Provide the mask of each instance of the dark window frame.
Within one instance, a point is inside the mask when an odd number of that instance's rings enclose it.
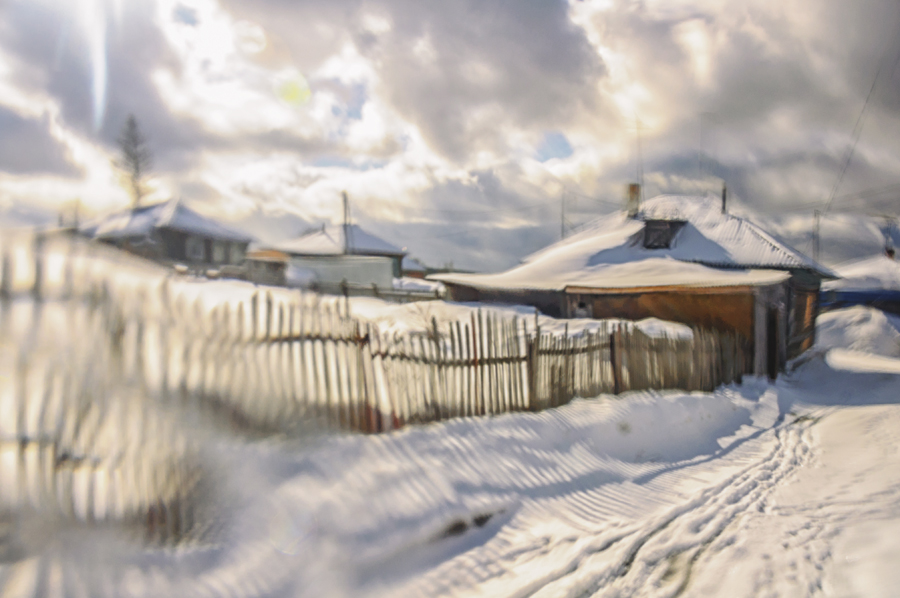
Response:
[[[665,220],[646,220],[643,232],[643,247],[647,249],[670,249],[677,234],[685,224],[685,221]]]

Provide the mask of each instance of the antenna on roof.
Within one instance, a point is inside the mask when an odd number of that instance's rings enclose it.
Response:
[[[561,218],[560,222],[561,228],[561,234],[560,238],[564,240],[566,231],[565,228],[565,191],[563,191],[561,195]]]
[[[893,240],[893,228],[895,224],[894,218],[885,215],[885,225],[883,233],[884,239],[884,252],[887,257],[894,259],[895,255],[895,250]]]
[[[820,244],[820,224],[822,212],[817,209],[814,212],[814,220],[813,243],[813,257],[815,261],[819,262]]]

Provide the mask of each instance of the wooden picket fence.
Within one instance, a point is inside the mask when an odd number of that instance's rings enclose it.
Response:
[[[37,305],[48,301],[88,307],[104,337],[90,341],[102,349],[109,375],[164,406],[198,410],[228,424],[259,433],[281,432],[309,426],[373,432],[452,418],[538,410],[561,406],[577,396],[586,397],[650,389],[708,390],[738,380],[751,369],[751,352],[746,339],[725,332],[694,328],[690,337],[648,336],[633,324],[620,320],[599,322],[597,329],[577,334],[554,334],[540,330],[537,319],[504,318],[492,311],[475,311],[468,321],[440,322],[432,319],[429,330],[390,336],[382,333],[375,324],[350,316],[348,300],[235,282],[225,297],[208,298],[204,284],[150,271],[138,271],[125,286],[123,269],[62,268],[46,255],[42,241],[34,244],[32,264],[7,251],[0,260],[0,297],[26,296]],[[79,251],[94,255],[95,249],[81,247]]]
[[[578,334],[551,334],[526,319],[506,318],[487,310],[473,313],[467,321],[440,322],[432,319],[427,330],[388,336],[374,324],[350,316],[348,300],[240,283],[201,282],[170,275],[169,271],[112,250],[64,237],[12,237],[0,238],[0,389],[6,401],[0,424],[0,479],[14,482],[0,485],[0,513],[28,508],[87,524],[115,523],[137,529],[146,539],[167,542],[200,537],[209,521],[194,512],[206,489],[194,442],[202,433],[239,432],[255,435],[340,430],[376,433],[440,420],[557,408],[573,398],[648,389],[712,390],[751,371],[751,352],[745,339],[717,331],[693,329],[691,337],[648,336],[630,322],[601,320],[596,329]]]
[[[179,387],[181,395],[226,408],[235,421],[260,429],[282,429],[313,421],[330,428],[376,432],[452,418],[540,410],[561,406],[573,398],[651,389],[711,390],[719,385],[736,382],[752,368],[749,344],[737,335],[694,327],[691,337],[649,336],[630,322],[601,320],[597,329],[574,335],[548,333],[520,318],[504,318],[489,311],[474,312],[469,320],[439,323],[433,318],[429,330],[390,336],[381,333],[376,325],[350,317],[346,302],[310,302],[308,296],[259,291],[238,307],[236,320],[229,309],[215,327],[218,331],[237,330],[211,339],[199,333],[188,334],[180,346],[169,346],[163,353],[183,355]],[[208,376],[190,374],[205,366]]]

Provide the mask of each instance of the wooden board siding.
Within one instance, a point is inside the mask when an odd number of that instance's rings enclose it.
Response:
[[[597,295],[592,297],[593,317],[598,319],[615,318],[638,320],[650,317],[725,331],[736,331],[747,339],[754,339],[753,314],[754,297],[749,291],[718,292],[714,293],[690,292],[680,291],[646,292]]]
[[[788,348],[788,360],[796,357],[812,347],[815,340],[815,322],[817,311],[818,292],[802,289],[792,289],[792,294]]]
[[[792,272],[789,286],[787,359],[793,359],[812,347],[815,341],[815,321],[819,311],[819,295],[821,284],[821,279],[805,271],[800,270]]]

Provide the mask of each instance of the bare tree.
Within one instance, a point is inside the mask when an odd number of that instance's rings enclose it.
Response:
[[[116,165],[124,172],[128,179],[129,191],[132,197],[134,207],[138,207],[142,198],[146,192],[144,181],[152,165],[152,155],[147,144],[147,140],[139,128],[137,120],[133,114],[129,116],[117,141],[121,152],[120,158],[116,161]]]

